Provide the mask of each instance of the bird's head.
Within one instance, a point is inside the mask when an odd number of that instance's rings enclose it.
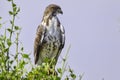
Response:
[[[44,13],[45,16],[56,16],[58,14],[63,14],[62,10],[61,10],[60,6],[59,6],[55,4],[51,4],[47,6]]]

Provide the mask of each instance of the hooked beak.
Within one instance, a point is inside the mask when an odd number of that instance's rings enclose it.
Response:
[[[58,11],[58,13],[63,14],[63,12],[60,8]]]

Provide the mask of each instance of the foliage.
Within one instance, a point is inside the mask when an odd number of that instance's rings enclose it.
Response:
[[[15,4],[14,0],[9,0],[7,1],[11,3],[12,10],[9,11],[9,15],[11,16],[10,24],[11,26],[6,29],[5,29],[4,33],[0,35],[0,80],[60,80],[64,78],[64,80],[75,80],[76,78],[76,76],[73,71],[70,67],[67,70],[66,65],[66,56],[63,60],[62,68],[59,68],[55,70],[55,66],[53,65],[54,61],[48,60],[40,66],[33,66],[30,59],[29,55],[24,53],[24,48],[19,41],[19,36],[21,29],[19,26],[15,25],[15,19],[19,12],[20,12],[20,8]],[[11,47],[15,47],[15,53],[10,53]],[[32,68],[29,72],[28,70],[28,66],[31,66]],[[2,28],[3,24],[0,22],[0,29]],[[64,77],[63,77],[65,72],[67,72],[67,75]],[[2,20],[2,17],[0,17],[0,21]],[[14,39],[13,35],[14,33],[15,37]],[[81,80],[81,78],[79,79]]]

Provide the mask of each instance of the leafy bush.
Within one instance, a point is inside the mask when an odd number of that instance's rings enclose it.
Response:
[[[47,61],[40,66],[33,66],[32,62],[31,64],[31,60],[29,56],[29,55],[24,53],[24,48],[19,40],[19,36],[21,29],[19,26],[15,25],[15,19],[19,12],[20,12],[20,8],[14,3],[14,0],[8,0],[9,3],[10,1],[12,8],[13,9],[9,11],[9,13],[11,17],[10,24],[11,26],[4,30],[4,33],[0,35],[0,80],[62,80],[60,79],[69,80],[74,80],[76,79],[76,75],[74,74],[72,69],[69,67],[67,70],[66,65],[66,56],[63,60],[62,68],[59,68],[55,70],[55,66],[52,64],[50,64],[54,62],[53,61],[45,60]],[[10,54],[11,47],[15,47],[15,54],[11,53]],[[28,71],[28,65],[29,66],[31,66],[31,69],[29,69],[31,71]],[[3,24],[0,22],[0,29],[1,29]],[[67,72],[67,75],[64,76],[64,73]],[[2,20],[2,17],[0,17],[0,21]],[[16,36],[14,37],[13,38],[13,33]],[[81,80],[81,75],[79,79],[80,80]]]

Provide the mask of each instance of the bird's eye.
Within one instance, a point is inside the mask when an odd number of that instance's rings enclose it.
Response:
[[[59,11],[61,11],[61,9],[56,9]]]

